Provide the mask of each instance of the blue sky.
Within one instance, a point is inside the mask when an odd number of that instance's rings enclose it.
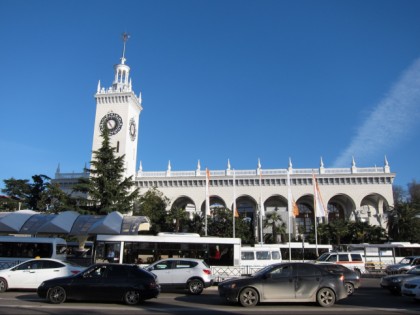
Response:
[[[404,187],[413,180],[420,181],[420,17],[420,1],[410,0],[319,1],[219,0],[58,1],[0,0],[1,75],[0,80],[1,109],[0,142],[1,152],[0,187],[7,178],[28,179],[37,173],[53,177],[59,163],[62,172],[80,172],[90,160],[95,112],[94,96],[99,79],[103,86],[110,86],[113,78],[113,65],[119,62],[122,51],[121,33],[130,33],[126,56],[136,94],[142,92],[143,108],[140,119],[138,162],[142,161],[144,171],[166,170],[169,159],[173,170],[194,170],[199,159],[203,168],[225,170],[228,158],[234,169],[255,169],[259,158],[264,169],[287,168],[290,157],[294,168],[318,168],[321,156],[325,167],[350,167],[353,155],[358,167],[383,166],[386,155],[392,171],[397,174],[395,184]]]

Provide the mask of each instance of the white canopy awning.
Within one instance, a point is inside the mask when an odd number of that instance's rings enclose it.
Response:
[[[140,216],[124,216],[118,212],[113,212],[107,215],[82,215],[73,211],[65,211],[58,214],[52,214],[36,212],[31,210],[21,210],[13,212],[0,212],[0,234],[26,234],[35,235],[39,234],[70,235],[78,236],[83,235],[109,234],[113,235],[126,234],[136,235],[139,230],[149,230],[150,226],[150,221],[148,217]]]

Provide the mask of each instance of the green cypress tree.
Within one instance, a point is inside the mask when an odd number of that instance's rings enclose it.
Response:
[[[126,213],[133,210],[133,205],[138,196],[138,188],[133,189],[135,186],[132,176],[124,178],[124,156],[117,157],[115,153],[116,149],[110,145],[108,128],[104,128],[101,135],[103,139],[101,148],[93,152],[93,159],[91,162],[91,168],[86,170],[90,173],[89,178],[82,178],[74,188],[74,191],[85,192],[88,197],[85,208],[86,209],[98,214],[106,214],[115,211],[122,213]]]

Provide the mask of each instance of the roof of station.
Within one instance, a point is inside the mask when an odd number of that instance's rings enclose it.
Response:
[[[73,211],[65,211],[58,214],[49,214],[37,212],[30,210],[21,210],[13,212],[0,212],[0,234],[28,234],[32,235],[43,234],[91,235],[101,234],[116,235],[137,235],[139,230],[150,230],[150,221],[148,217],[142,216],[125,216],[118,212],[113,212],[106,215],[83,215]]]

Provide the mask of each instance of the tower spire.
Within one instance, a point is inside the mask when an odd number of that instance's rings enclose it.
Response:
[[[132,88],[132,82],[129,77],[130,67],[125,64],[126,60],[125,56],[126,48],[126,44],[130,36],[128,33],[124,32],[122,35],[123,43],[123,48],[121,60],[121,63],[114,66],[115,75],[112,87],[112,90],[116,92],[131,92]]]
[[[121,64],[125,64],[126,59],[125,57],[126,43],[130,37],[131,36],[127,33],[125,31],[122,35],[123,41],[123,49],[121,61]]]

